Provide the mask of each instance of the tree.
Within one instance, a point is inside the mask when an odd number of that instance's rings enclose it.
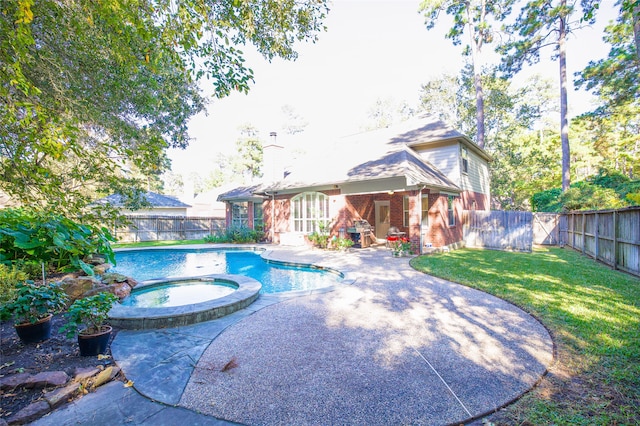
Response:
[[[567,88],[566,63],[566,36],[586,21],[591,24],[594,22],[594,13],[599,3],[595,0],[581,0],[579,9],[576,0],[529,0],[521,10],[519,15],[514,23],[506,27],[507,33],[518,34],[515,38],[503,44],[499,50],[503,53],[502,70],[510,76],[520,71],[525,63],[531,64],[539,61],[541,49],[547,46],[554,46],[559,64],[560,98],[560,127],[562,154],[562,191],[568,190],[571,182]],[[581,19],[570,21],[581,7],[582,12]]]
[[[640,56],[636,55],[633,29],[630,17],[631,13],[627,12],[622,8],[621,14],[616,23],[611,24],[606,27],[604,41],[612,46],[607,58],[596,61],[591,61],[588,65],[578,76],[575,84],[579,87],[584,86],[598,95],[604,106],[595,112],[601,115],[605,115],[617,107],[626,104],[640,104]]]
[[[169,167],[165,152],[168,147],[185,147],[189,143],[188,120],[206,106],[200,91],[199,80],[212,82],[215,97],[223,97],[234,91],[248,91],[253,72],[246,67],[240,46],[251,43],[266,57],[295,58],[294,42],[304,39],[314,40],[327,10],[324,0],[301,2],[270,0],[227,1],[203,0],[162,1],[142,0],[131,2],[122,0],[61,2],[56,0],[4,0],[0,10],[0,188],[24,203],[75,213],[80,212],[98,194],[110,192],[134,192],[148,181],[133,176],[156,176]]]
[[[366,130],[373,130],[388,127],[392,125],[406,120],[415,114],[415,110],[405,101],[397,101],[391,97],[385,98],[377,98],[372,106],[367,110],[368,122],[362,127]]]
[[[467,30],[469,37],[469,43],[466,49],[466,53],[471,55],[474,80],[476,111],[476,143],[483,149],[485,145],[485,118],[484,97],[482,81],[482,66],[480,57],[484,43],[492,43],[494,36],[490,20],[491,15],[498,21],[502,21],[510,12],[513,0],[469,0],[465,1],[445,0],[423,0],[420,6],[420,11],[424,13],[428,29],[433,28],[438,20],[441,10],[454,17],[454,22],[446,37],[453,40],[454,45],[460,45],[463,33]]]
[[[237,155],[232,160],[232,169],[235,174],[243,176],[245,181],[261,176],[261,168],[263,161],[263,146],[259,136],[259,132],[253,125],[245,124],[240,129],[240,136],[236,141],[236,145]]]
[[[549,82],[536,76],[527,81],[522,87],[517,89],[512,86],[509,80],[498,76],[495,70],[485,69],[482,78],[484,90],[486,115],[486,132],[492,142],[486,149],[492,157],[490,168],[492,184],[492,203],[496,208],[507,209],[528,209],[529,196],[548,186],[553,186],[559,183],[559,165],[554,162],[556,154],[554,146],[558,139],[548,128],[533,129],[549,112],[551,91]],[[474,132],[476,123],[475,114],[473,74],[471,68],[467,65],[458,76],[444,75],[425,84],[421,93],[422,107],[427,111],[448,117],[447,121],[465,133]]]
[[[308,121],[304,119],[301,115],[297,113],[293,107],[289,105],[285,105],[281,107],[281,111],[284,117],[284,123],[282,124],[285,134],[290,135],[295,135],[303,132],[308,125]]]
[[[639,61],[640,59],[640,1],[636,0],[623,0],[621,3],[621,7],[623,14],[628,18],[630,22],[633,27],[634,38],[634,42],[636,50],[636,55]]]
[[[437,117],[441,120],[453,126],[466,132],[460,119],[461,115],[460,111],[461,107],[458,93],[462,84],[458,76],[451,74],[443,74],[422,85],[420,93],[420,103],[422,108],[427,112]]]

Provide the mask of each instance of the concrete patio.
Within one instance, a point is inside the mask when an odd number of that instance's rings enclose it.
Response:
[[[342,253],[317,250],[273,247],[264,255],[271,259],[332,267],[345,274],[345,284],[330,292],[290,295],[264,295],[246,309],[220,319],[179,328],[141,331],[121,331],[112,344],[112,355],[136,390],[114,383],[101,392],[91,394],[34,424],[80,424],[91,418],[93,424],[244,424],[248,425],[405,424],[437,425],[465,423],[477,419],[513,401],[537,383],[553,360],[553,343],[545,327],[515,306],[487,294],[417,272],[410,267],[408,258],[393,258],[385,248],[373,247]],[[105,410],[108,399],[117,405]]]

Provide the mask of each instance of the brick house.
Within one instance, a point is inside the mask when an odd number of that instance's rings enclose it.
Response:
[[[309,233],[318,230],[319,223],[328,223],[331,234],[338,236],[349,236],[346,232],[357,220],[366,220],[373,228],[373,233],[378,241],[384,241],[390,227],[396,227],[408,237],[415,252],[423,252],[425,248],[454,246],[464,240],[461,219],[463,210],[488,210],[490,197],[489,155],[466,136],[431,116],[423,115],[394,126],[341,138],[337,143],[324,145],[322,151],[285,166],[281,165],[284,154],[281,147],[273,144],[264,147],[265,178],[262,183],[233,189],[220,195],[218,200],[226,203],[226,221],[228,226],[263,226],[269,242],[289,245],[304,244]]]

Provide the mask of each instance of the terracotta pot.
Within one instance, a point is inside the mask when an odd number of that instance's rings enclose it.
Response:
[[[25,343],[35,343],[47,340],[51,337],[51,326],[53,314],[41,319],[34,323],[28,323],[16,324],[14,327],[20,339]]]
[[[81,356],[94,356],[105,353],[111,336],[112,330],[112,326],[104,326],[104,331],[96,334],[78,334],[78,342]]]

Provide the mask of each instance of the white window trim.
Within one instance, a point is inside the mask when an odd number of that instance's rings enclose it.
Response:
[[[455,197],[451,195],[450,194],[447,198],[447,205],[448,209],[447,221],[448,227],[455,227],[456,225],[455,212]],[[449,208],[449,207],[449,202],[451,206],[451,208]]]
[[[308,234],[312,232],[318,232],[320,223],[326,224],[331,222],[329,207],[329,196],[320,192],[306,192],[297,195],[291,199],[291,229],[295,232]]]
[[[469,173],[469,152],[467,147],[463,146],[461,146],[461,172],[465,175]],[[466,166],[465,168],[465,164],[466,162]]]

